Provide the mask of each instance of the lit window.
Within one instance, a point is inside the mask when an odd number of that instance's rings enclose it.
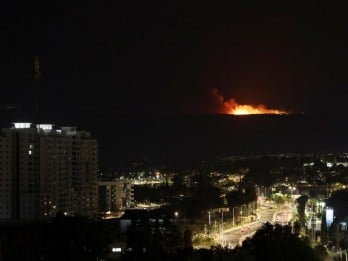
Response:
[[[29,155],[32,155],[32,151],[30,149],[28,152]]]
[[[17,129],[28,128],[30,128],[31,124],[32,123],[14,123],[14,127]]]

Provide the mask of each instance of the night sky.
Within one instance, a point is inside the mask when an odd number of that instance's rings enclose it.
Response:
[[[234,98],[241,103],[264,104],[270,107],[305,113],[328,112],[341,112],[346,110],[348,39],[348,27],[347,10],[333,1],[305,1],[288,3],[240,1],[156,1],[88,1],[82,4],[64,1],[30,1],[24,4],[6,0],[1,6],[1,85],[2,89],[1,102],[19,105],[28,100],[33,83],[33,61],[36,54],[40,56],[42,76],[41,82],[42,94],[41,101],[50,105],[48,109],[55,113],[63,105],[68,109],[112,110],[116,113],[198,113],[217,112],[209,90],[217,87],[226,98]]]
[[[2,114],[15,111],[24,121],[38,99],[45,120],[74,122],[74,118],[83,118],[86,127],[102,114],[104,122],[120,115],[188,115],[218,113],[217,104],[211,94],[212,88],[217,88],[226,99],[234,98],[241,104],[264,104],[268,107],[304,114],[341,114],[347,112],[348,27],[347,10],[333,1],[273,1],[209,1],[132,1],[87,1],[82,4],[71,1],[4,1],[0,7],[1,36],[0,49],[1,93],[0,100]],[[34,80],[33,65],[36,54],[40,57],[41,80],[39,84]]]

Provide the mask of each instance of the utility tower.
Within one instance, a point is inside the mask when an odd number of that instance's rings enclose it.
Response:
[[[40,68],[40,64],[39,57],[37,56],[35,56],[34,65],[34,96],[35,94],[34,101],[35,102],[34,109],[34,118],[36,122],[40,122],[41,119],[40,114],[40,97],[41,93],[40,82],[41,75]]]

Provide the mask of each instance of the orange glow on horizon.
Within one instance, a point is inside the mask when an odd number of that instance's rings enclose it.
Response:
[[[261,114],[284,114],[287,112],[283,111],[274,109],[268,109],[263,105],[262,104],[255,107],[250,105],[241,105],[237,104],[236,106],[232,108],[227,111],[228,114],[239,115]],[[227,107],[230,107],[230,104],[228,104]]]
[[[235,99],[233,99],[225,100],[223,96],[219,93],[217,89],[213,89],[212,91],[214,96],[218,99],[219,104],[220,108],[220,111],[227,114],[238,115],[243,115],[264,114],[287,114],[287,112],[285,111],[274,109],[270,109],[266,108],[266,106],[262,104],[254,106],[255,105],[248,105],[238,104]]]

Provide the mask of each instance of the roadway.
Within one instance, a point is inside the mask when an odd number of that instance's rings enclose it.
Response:
[[[292,217],[293,209],[289,206],[285,206],[281,209],[277,209],[273,207],[263,205],[259,210],[259,221],[256,221],[237,226],[224,229],[223,234],[219,234],[219,243],[224,246],[231,248],[235,247],[242,244],[242,243],[247,237],[251,237],[259,228],[261,228],[263,223],[268,222],[273,224],[278,223],[282,225],[286,224],[290,221]]]

